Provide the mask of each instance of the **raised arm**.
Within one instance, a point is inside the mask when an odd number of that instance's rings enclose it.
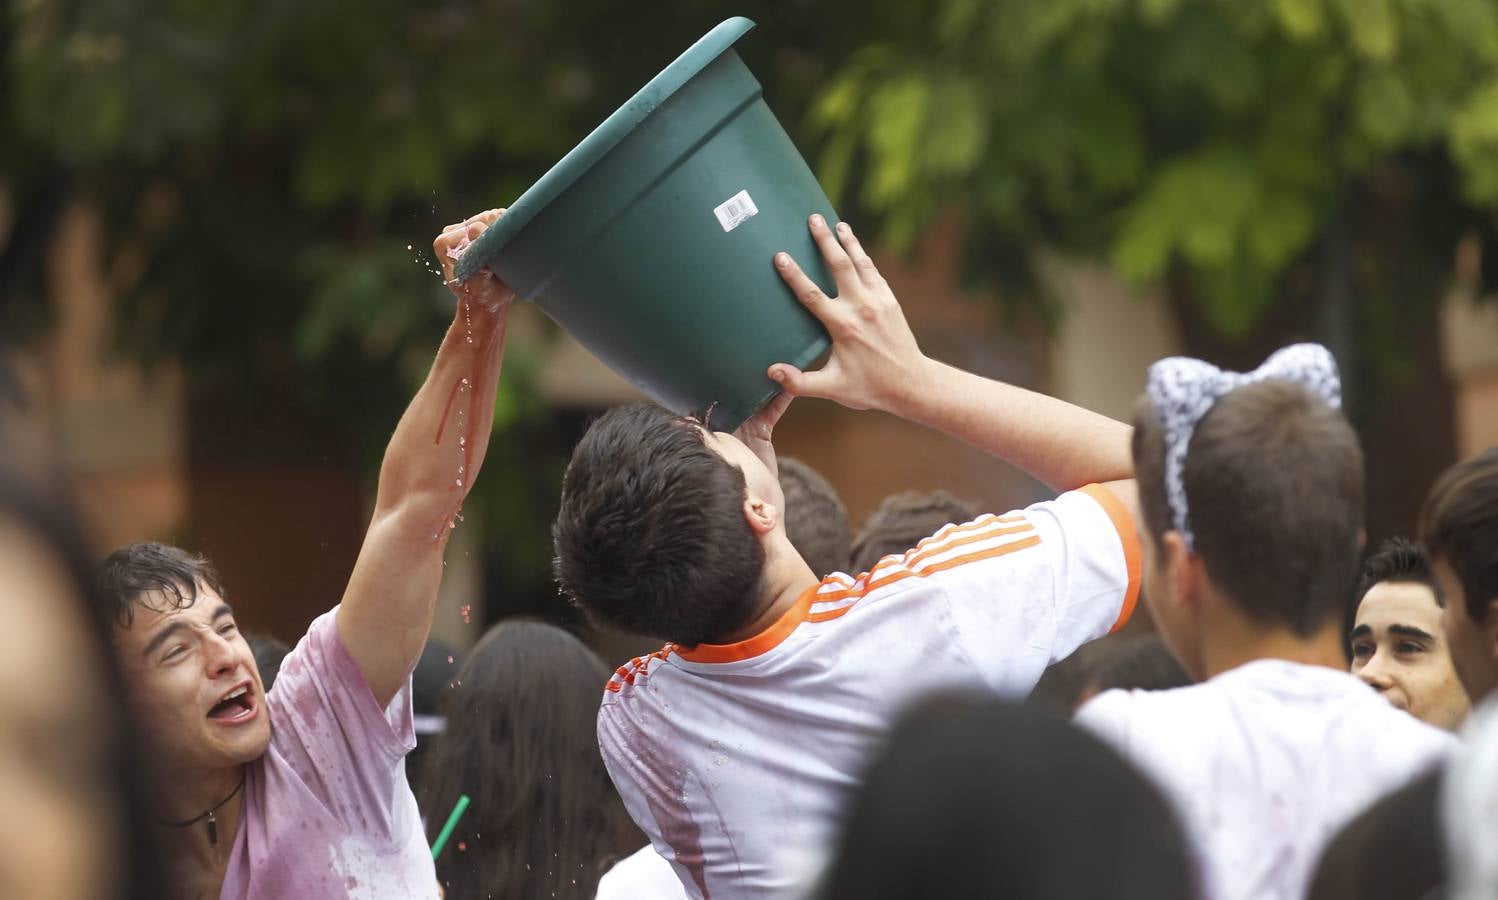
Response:
[[[891,290],[846,223],[839,223],[835,234],[819,216],[813,216],[809,227],[836,282],[838,297],[828,298],[786,253],[777,254],[774,264],[795,294],[827,328],[833,339],[832,355],[821,370],[806,373],[786,364],[773,365],[768,373],[792,395],[827,398],[856,409],[879,409],[946,433],[1013,464],[1059,492],[1088,484],[1132,480],[1131,428],[1125,424],[1046,395],[971,374],[932,360],[922,353]],[[1131,485],[1111,485],[1132,511],[1137,501]]]
[[[410,674],[428,637],[443,569],[443,554],[466,497],[483,462],[490,434],[508,314],[515,295],[486,269],[463,284],[452,283],[453,258],[502,214],[496,209],[447,228],[433,244],[457,303],[456,313],[427,376],[396,427],[383,459],[373,516],[340,607],[337,624],[341,638],[381,705],[387,705]]]

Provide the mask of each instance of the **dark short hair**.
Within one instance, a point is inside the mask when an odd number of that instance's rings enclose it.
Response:
[[[575,449],[564,479],[560,508],[553,530],[556,578],[564,595],[601,625],[689,645],[713,641],[746,624],[753,615],[764,564],[764,549],[743,516],[746,487],[744,473],[709,448],[697,422],[651,404],[632,404],[611,409],[593,423]]]
[[[1105,897],[1121,900],[1183,900],[1196,896],[1194,867],[1187,839],[1171,803],[1152,782],[1101,740],[1057,714],[977,692],[937,694],[902,715],[850,803],[836,851],[815,897],[875,900],[916,897],[1031,897],[1064,900]]]
[[[1452,466],[1440,477],[1427,496],[1420,518],[1420,539],[1431,559],[1445,561],[1461,584],[1468,614],[1476,622],[1486,622],[1489,604],[1498,596],[1498,447],[1491,447],[1471,458]]]
[[[186,609],[196,602],[200,588],[205,586],[223,598],[225,594],[218,572],[206,557],[172,546],[154,542],[134,542],[111,553],[98,569],[96,578],[103,606],[98,612],[102,621],[108,625],[128,628],[132,624],[136,607],[152,609]]]
[[[779,480],[785,500],[784,518],[788,539],[818,578],[848,570],[852,537],[847,511],[836,491],[824,476],[802,461],[787,456],[778,459]]]
[[[1364,507],[1363,454],[1356,434],[1344,416],[1301,385],[1279,380],[1266,380],[1237,388],[1219,400],[1196,426],[1182,472],[1195,548],[1216,587],[1251,618],[1308,636],[1345,614],[1358,575]],[[1139,404],[1133,441],[1133,454],[1143,515],[1152,539],[1161,548],[1164,533],[1174,528],[1164,487],[1164,436],[1158,416],[1146,399]]]
[[[1405,538],[1395,537],[1386,540],[1364,563],[1355,596],[1359,603],[1374,586],[1386,582],[1412,582],[1434,587],[1429,561],[1425,553],[1419,545]]]
[[[887,555],[904,553],[948,524],[969,522],[978,516],[978,510],[972,505],[943,489],[930,492],[903,492],[886,497],[865,522],[853,545],[851,568],[853,572],[868,571]]]

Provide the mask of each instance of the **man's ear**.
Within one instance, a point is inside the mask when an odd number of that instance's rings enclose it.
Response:
[[[779,521],[779,511],[774,504],[751,494],[747,494],[743,506],[744,517],[749,526],[757,536],[763,536],[773,530]]]

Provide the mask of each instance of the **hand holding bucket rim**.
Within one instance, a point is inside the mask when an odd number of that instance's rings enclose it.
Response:
[[[906,399],[922,390],[931,361],[922,353],[893,292],[846,222],[838,223],[835,235],[821,215],[812,215],[808,227],[836,284],[838,297],[827,297],[786,251],[775,254],[775,267],[795,295],[826,328],[834,344],[823,368],[807,373],[783,362],[770,366],[767,373],[788,395],[827,398],[854,409],[879,409],[890,413],[902,407]]]
[[[508,305],[515,299],[516,294],[487,267],[482,268],[465,280],[458,280],[455,274],[456,263],[466,249],[507,212],[501,208],[488,210],[470,217],[462,222],[447,225],[433,243],[433,249],[443,273],[444,283],[457,298],[493,309]]]

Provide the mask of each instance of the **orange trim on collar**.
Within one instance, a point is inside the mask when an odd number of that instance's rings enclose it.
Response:
[[[723,663],[740,661],[756,657],[773,649],[781,643],[805,620],[810,607],[822,584],[818,583],[802,593],[793,606],[778,619],[759,633],[747,639],[730,644],[700,644],[693,647],[677,647],[677,654],[690,662],[709,663]]]
[[[1099,484],[1091,484],[1081,488],[1082,492],[1093,498],[1107,513],[1120,538],[1125,558],[1128,578],[1127,588],[1118,618],[1108,632],[1116,632],[1128,622],[1135,609],[1139,597],[1142,574],[1141,562],[1142,556],[1138,531],[1130,512],[1111,490]]]

